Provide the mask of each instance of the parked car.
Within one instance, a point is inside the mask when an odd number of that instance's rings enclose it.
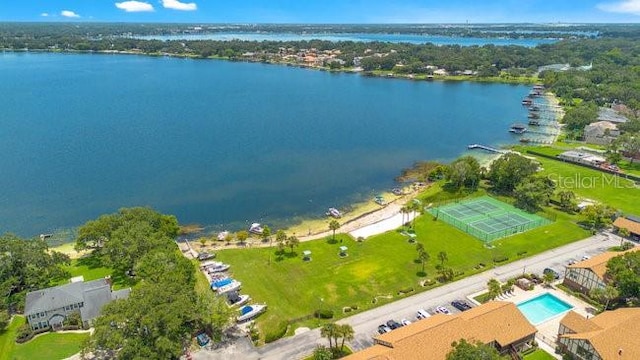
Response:
[[[388,320],[386,324],[391,330],[393,330],[403,326],[403,325],[399,323],[392,319],[393,320]]]
[[[378,333],[381,334],[387,333],[391,331],[391,327],[390,329],[387,325],[384,324],[382,324],[378,326]]]
[[[427,318],[431,316],[427,311],[423,309],[419,309],[417,312],[417,316],[416,316],[418,320]]]
[[[447,308],[442,306],[437,306],[439,307],[436,307],[435,311],[438,313],[449,315],[450,313],[450,312]]]
[[[590,256],[586,255],[582,256],[582,261],[590,259]]]
[[[545,274],[551,273],[553,274],[555,279],[559,279],[560,277],[559,273],[554,270],[550,268],[546,268],[543,270],[543,274],[547,275]]]
[[[471,309],[471,307],[467,302],[463,301],[459,300],[461,301],[455,301],[451,302],[451,305],[457,309],[461,311],[465,311]]]
[[[401,324],[404,326],[411,324],[411,321],[407,320],[409,319],[404,318],[401,320]]]
[[[571,259],[568,261],[568,265],[572,265],[576,263],[577,261],[575,259]]]

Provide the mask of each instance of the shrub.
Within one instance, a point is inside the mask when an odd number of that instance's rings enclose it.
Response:
[[[270,329],[269,330],[269,331],[265,333],[265,343],[270,343],[277,340],[281,338],[286,334],[288,327],[288,323],[285,321],[280,321],[276,326]]]
[[[30,326],[30,325],[25,323],[18,328],[16,335],[16,342],[19,343],[23,343],[32,339],[34,335],[34,333]]]
[[[329,319],[333,318],[334,314],[333,310],[327,309],[318,309],[320,310],[316,310],[314,314],[316,318],[325,319]]]
[[[507,261],[509,258],[507,256],[501,255],[503,256],[498,256],[493,258],[493,261],[496,263],[501,263]]]
[[[400,295],[410,293],[414,291],[414,288],[413,287],[409,287],[409,288],[402,289],[398,291],[399,296]]]

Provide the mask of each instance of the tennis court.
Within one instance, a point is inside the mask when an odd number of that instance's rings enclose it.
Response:
[[[537,227],[551,223],[551,221],[537,215],[528,213],[488,196],[456,202],[428,209],[428,211],[438,219],[446,222],[469,234],[482,240],[488,242],[533,229]]]

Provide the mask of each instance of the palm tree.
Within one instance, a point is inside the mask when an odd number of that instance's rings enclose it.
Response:
[[[354,339],[355,332],[351,325],[347,324],[342,324],[344,325],[339,326],[339,332],[342,338],[341,346],[340,349],[343,350],[345,341],[350,341]]]
[[[335,231],[339,229],[341,225],[340,224],[337,220],[331,220],[329,224],[329,229],[333,231],[333,233],[332,240],[335,241]]]
[[[285,232],[282,230],[278,230],[276,233],[276,241],[278,245],[279,250],[282,251],[285,245],[286,239],[287,241],[287,236]]]
[[[614,287],[610,285],[605,286],[607,287],[601,288],[595,288],[590,291],[590,296],[596,298],[600,303],[604,303],[604,310],[608,309],[609,302],[619,296],[619,291]]]
[[[494,299],[499,295],[501,291],[501,287],[499,281],[493,278],[489,280],[487,284],[489,297],[490,299]]]
[[[270,226],[264,225],[262,235],[263,241],[270,241],[271,237],[271,229],[268,227]]]
[[[429,259],[430,257],[428,253],[423,249],[418,253],[418,258],[421,262],[422,268],[422,273],[426,272],[425,271],[425,264]]]
[[[415,227],[414,226],[416,216],[417,218],[416,212],[420,211],[421,209],[421,203],[419,200],[415,199],[411,202],[411,203],[409,207],[413,215],[413,217],[411,221],[411,228]]]
[[[299,245],[300,241],[295,235],[293,235],[287,238],[287,244],[291,249],[291,253],[293,253],[293,248]]]
[[[400,211],[402,215],[402,222],[401,226],[403,226],[406,224],[405,219],[405,214],[407,214],[408,215],[410,211],[409,204],[405,204],[400,210]]]
[[[329,348],[333,348],[333,344],[332,340],[338,330],[336,324],[332,323],[325,323],[321,329],[321,337],[326,338],[328,338],[329,342]]]
[[[241,230],[236,233],[236,238],[239,243],[242,244],[248,239],[249,235],[249,233],[245,230]]]
[[[438,259],[440,260],[441,264],[441,266],[444,266],[444,262],[448,261],[448,256],[446,252],[444,251],[440,251],[438,254]]]

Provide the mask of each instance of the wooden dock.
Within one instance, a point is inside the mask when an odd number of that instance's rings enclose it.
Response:
[[[498,153],[504,153],[505,151],[488,146],[480,144],[471,144],[466,147],[470,150],[479,149],[484,150],[489,152]]]

